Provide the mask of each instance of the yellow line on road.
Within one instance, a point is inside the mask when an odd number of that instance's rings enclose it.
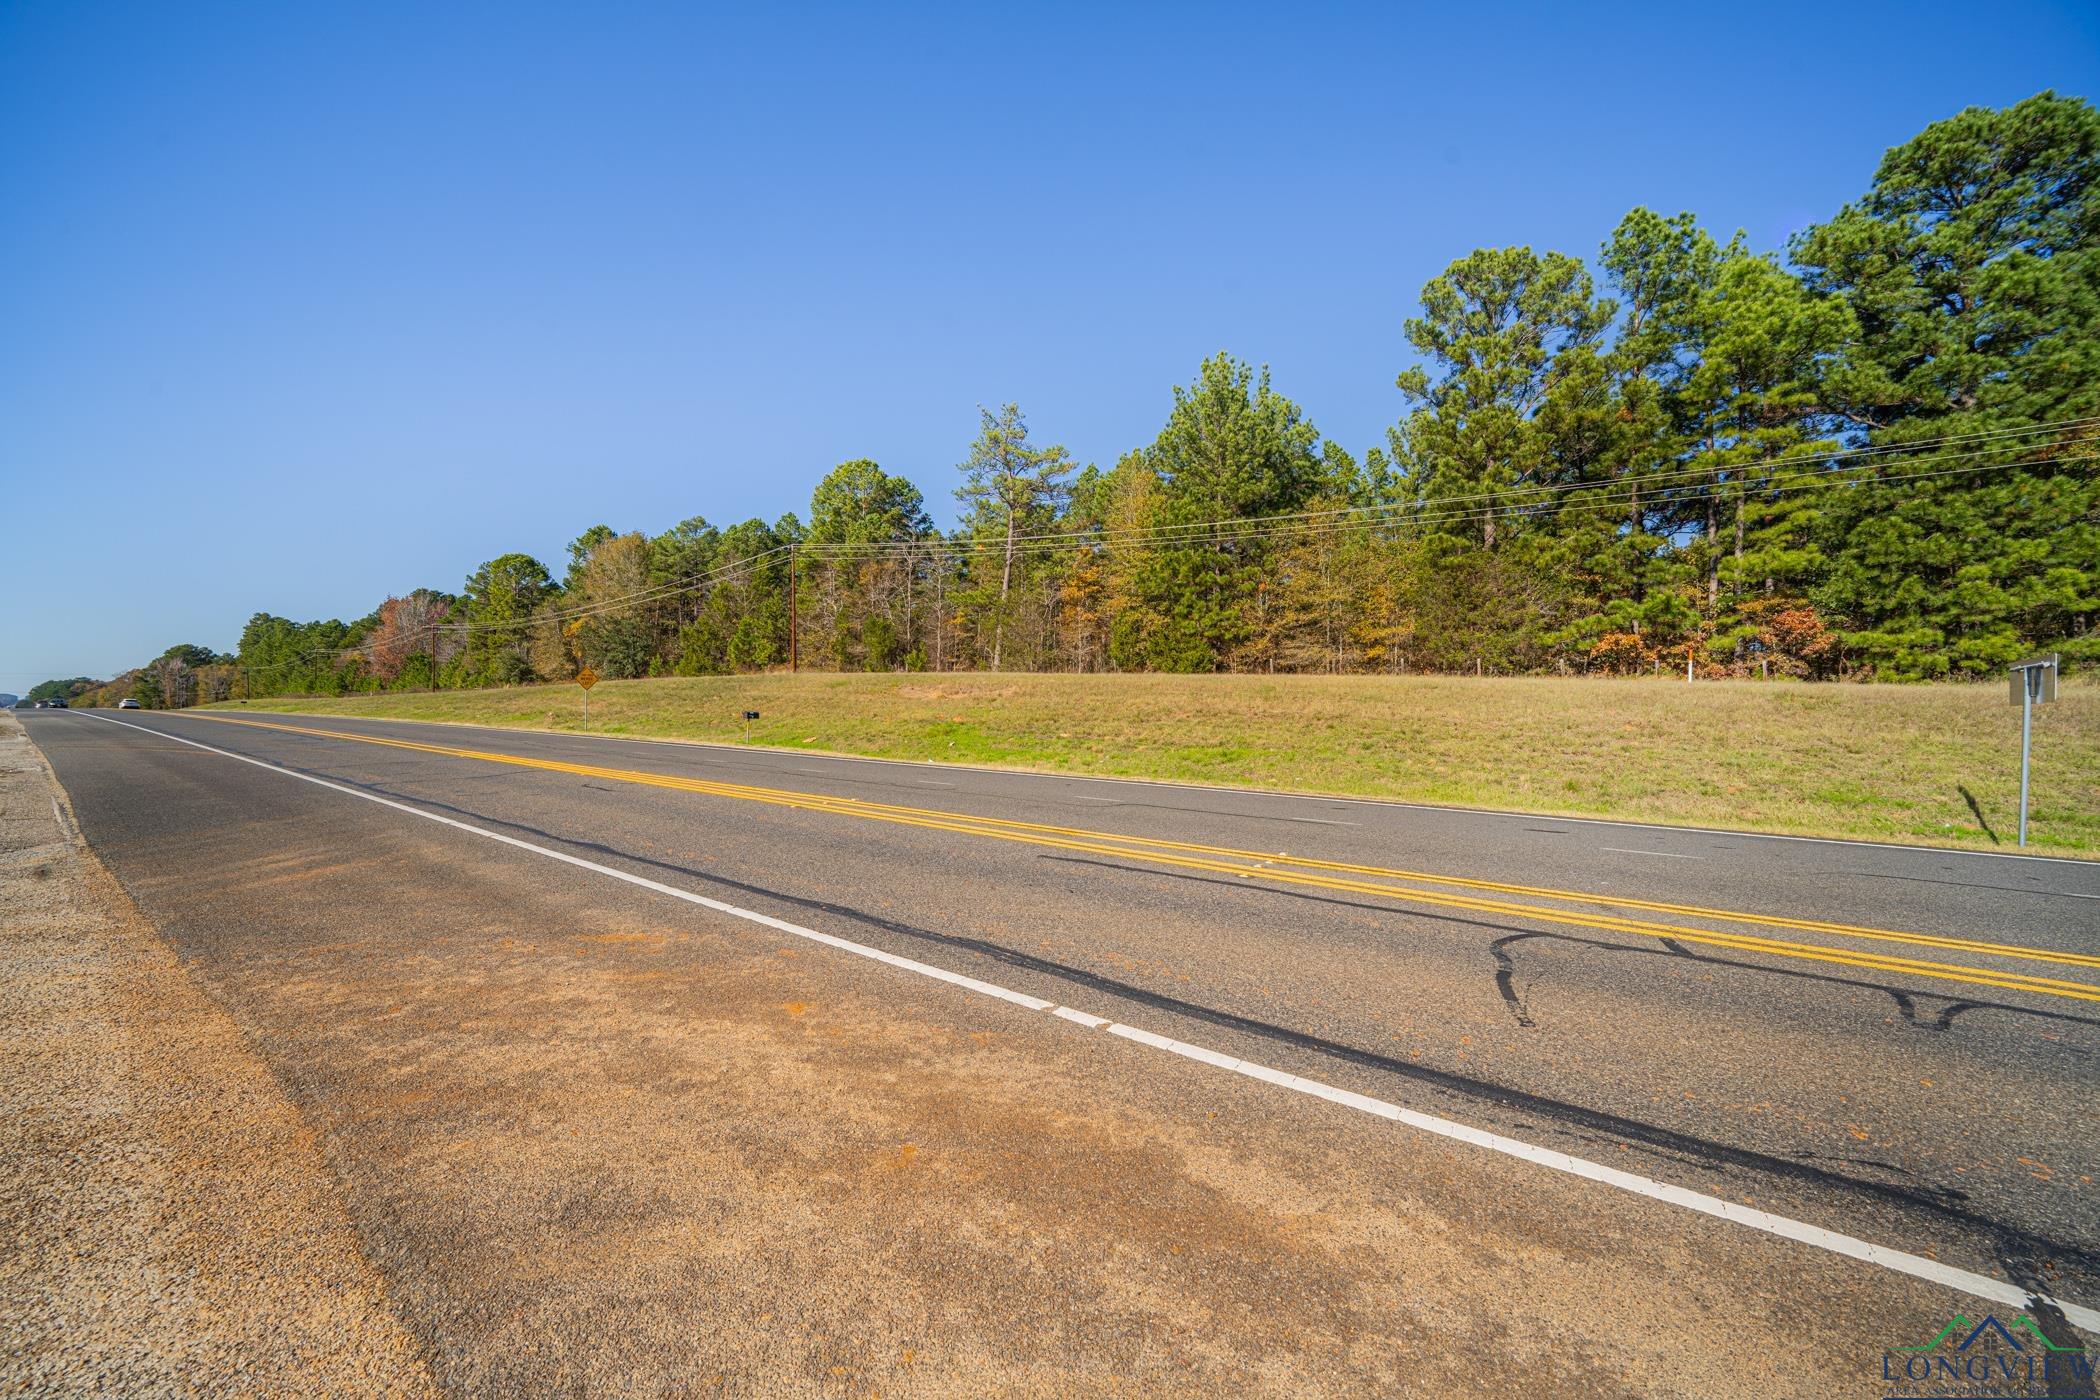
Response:
[[[2071,966],[2100,966],[2100,958],[1993,943],[1629,899],[1583,891],[1562,891],[1168,841],[722,782],[218,715],[188,716],[270,730],[644,785],[1151,863],[1416,903],[1901,974],[2100,1002],[2100,985],[1821,945],[1581,912],[1343,877],[1358,874],[1575,902],[1667,912],[1717,920],[1824,932],[1851,938],[1901,943]]]
[[[1828,933],[1845,937],[2100,969],[2100,956],[2064,951],[2036,949],[2002,943],[1633,898],[1590,891],[1558,889],[1300,857],[1280,853],[1224,847],[880,803],[864,799],[763,788],[706,779],[669,778],[666,784],[738,797],[784,796],[852,814],[887,813],[941,819],[1009,830],[1036,832],[1258,862],[1268,869],[1285,866],[1580,903],[1596,904],[1766,927]],[[327,738],[339,738],[466,757],[508,761],[583,773],[585,767],[544,760],[225,716],[200,714],[194,716]],[[656,781],[666,776],[590,767],[588,775]]]

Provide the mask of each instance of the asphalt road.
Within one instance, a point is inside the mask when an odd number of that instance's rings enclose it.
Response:
[[[2081,1342],[2099,1297],[2100,865],[658,743],[303,716],[22,713],[68,794],[82,833],[202,984],[243,1024],[319,1137],[370,1256],[444,1384],[461,1390],[828,1386],[882,1389],[1190,1387],[1876,1393],[1883,1348],[1924,1342],[1951,1314],[2022,1309],[1848,1250],[1859,1241],[2014,1286],[2059,1345]],[[1786,1358],[1813,1331],[1816,1370]]]

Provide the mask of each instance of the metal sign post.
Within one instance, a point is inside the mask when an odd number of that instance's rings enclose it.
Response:
[[[2031,737],[2033,708],[2036,704],[2053,702],[2057,698],[2058,654],[2049,654],[2015,664],[2010,670],[2010,699],[2022,707],[2022,727],[2018,843],[2023,848],[2027,843]]]

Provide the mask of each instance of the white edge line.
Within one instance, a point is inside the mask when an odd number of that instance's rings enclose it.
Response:
[[[1191,781],[1070,773],[935,760],[909,760],[703,740],[586,733],[456,721],[259,709],[212,711],[231,715],[263,713],[286,718],[347,720],[353,723],[388,723],[474,729],[542,737],[697,748],[749,755],[759,753],[821,761],[919,767],[924,766],[1020,778],[1149,786],[1233,796],[1252,796],[1410,810],[1456,815],[1552,821],[1649,831],[1816,844],[1950,856],[2059,863],[2089,868],[2098,863],[2092,858],[2052,856],[1915,843],[1883,842],[1592,817],[1382,798],[1292,791]]]
[[[84,716],[195,747],[728,915],[1031,1010],[1040,1011],[1168,1053],[1412,1127],[1417,1130],[1669,1204],[2006,1305],[2025,1308],[2040,1299],[2060,1309],[2065,1318],[2087,1332],[2100,1332],[2100,1310],[2041,1294],[2032,1295],[2010,1283],[1764,1211],[1285,1072],[1094,1015],[723,902],[644,877],[255,758],[143,726],[99,715]]]

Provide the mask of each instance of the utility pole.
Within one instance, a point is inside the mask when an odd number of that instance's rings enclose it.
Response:
[[[799,619],[798,614],[797,562],[797,546],[791,542],[788,586],[790,610],[790,674],[798,672]]]
[[[437,624],[433,621],[430,631],[429,690],[434,693],[437,687],[437,665],[438,637]]]

